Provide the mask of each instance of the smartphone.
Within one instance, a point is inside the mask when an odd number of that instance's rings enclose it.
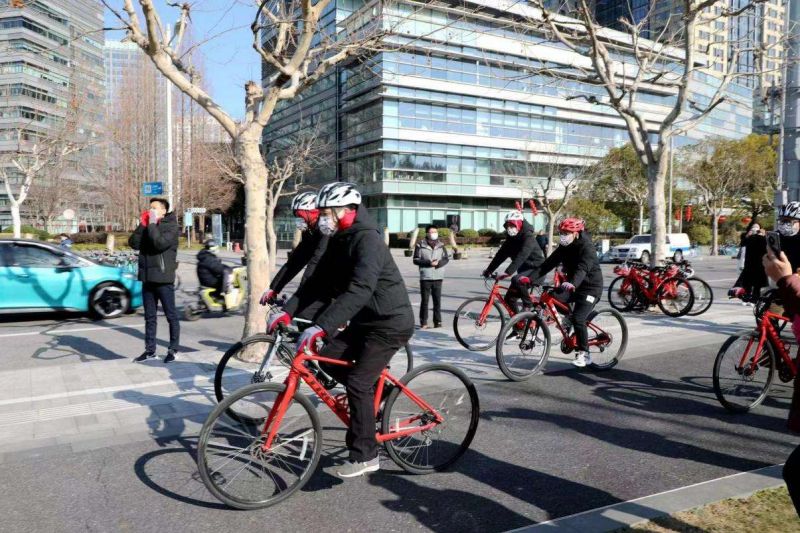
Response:
[[[776,257],[780,257],[781,250],[780,235],[779,233],[772,231],[766,233],[767,245]]]

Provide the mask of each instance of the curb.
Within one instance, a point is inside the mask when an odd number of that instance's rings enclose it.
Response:
[[[707,505],[726,499],[746,497],[757,491],[783,485],[782,472],[783,463],[747,472],[743,472],[623,502],[602,507],[517,529],[508,533],[539,533],[546,532],[583,533],[611,531],[645,521]]]

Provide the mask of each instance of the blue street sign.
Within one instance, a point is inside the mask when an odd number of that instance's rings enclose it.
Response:
[[[142,184],[142,195],[147,196],[157,196],[163,194],[163,182],[146,182]]]

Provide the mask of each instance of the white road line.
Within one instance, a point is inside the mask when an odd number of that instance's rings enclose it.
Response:
[[[105,330],[127,329],[131,328],[136,329],[143,329],[145,324],[137,324],[139,325],[117,326],[105,326],[85,328],[79,328],[67,330],[59,330],[41,331],[27,332],[4,334],[0,334],[0,338],[28,336],[43,335],[56,335],[83,332]]]

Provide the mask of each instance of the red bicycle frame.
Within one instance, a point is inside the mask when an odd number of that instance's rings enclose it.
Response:
[[[780,338],[780,336],[773,324],[772,320],[787,322],[789,319],[785,316],[768,311],[765,311],[758,325],[759,337],[754,356],[749,368],[751,374],[755,372],[758,361],[758,354],[760,354],[766,341],[770,342],[773,348],[783,360],[791,371],[793,377],[797,375],[797,368],[786,345]],[[747,358],[755,338],[751,336],[739,362],[738,368],[743,370],[745,366]]]
[[[501,289],[505,289],[508,290],[509,286],[501,285],[499,281],[495,280],[485,305],[484,306],[478,319],[480,324],[484,323],[492,308],[495,301],[499,301],[500,303],[510,316],[514,316],[515,312],[507,303],[501,293]]]
[[[577,339],[574,334],[569,335],[563,327],[560,317],[559,309],[568,313],[570,310],[569,306],[559,300],[549,291],[545,290],[534,304],[542,308],[542,313],[547,321],[552,321],[561,333],[567,348],[571,350],[577,349]],[[607,344],[609,337],[604,331],[592,322],[590,320],[587,324],[587,328],[596,334],[589,339],[588,346],[602,346]]]
[[[290,371],[284,382],[287,388],[278,395],[262,429],[262,436],[267,435],[261,448],[265,452],[269,450],[301,380],[306,383],[346,426],[351,425],[347,406],[330,394],[306,365],[306,361],[315,361],[345,367],[354,367],[352,362],[309,354],[299,351],[293,360]],[[404,394],[419,407],[432,416],[432,420],[424,424],[404,429],[402,428],[419,420],[423,417],[418,415],[395,421],[395,425],[391,426],[388,433],[376,433],[376,440],[380,443],[431,429],[445,420],[440,413],[412,391],[404,384],[384,369],[378,379],[375,393],[374,412],[377,417],[386,382],[400,389],[400,394]]]

